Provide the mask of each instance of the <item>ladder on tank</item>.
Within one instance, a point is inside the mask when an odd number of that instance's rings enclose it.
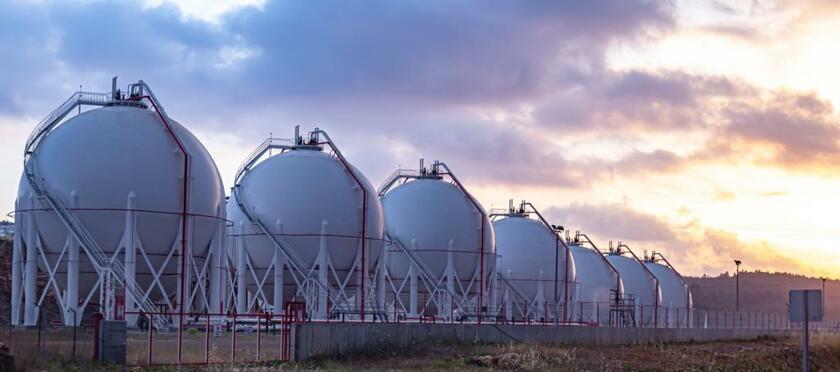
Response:
[[[142,291],[134,280],[126,277],[122,263],[113,257],[109,258],[101,248],[83,224],[58,194],[52,191],[46,183],[44,178],[38,175],[35,155],[41,143],[64,118],[77,107],[83,105],[104,106],[116,101],[114,96],[104,93],[77,92],[40,122],[27,141],[24,156],[24,170],[28,181],[37,197],[56,213],[62,223],[79,243],[91,261],[99,277],[103,278],[105,273],[110,273],[109,277],[125,288],[138,307],[148,314],[157,313],[157,308]],[[169,328],[169,321],[164,317],[155,317],[154,326],[161,331]],[[148,86],[141,80],[137,85],[148,92],[148,97],[156,107],[160,107]],[[101,288],[104,292],[104,283],[100,283]]]

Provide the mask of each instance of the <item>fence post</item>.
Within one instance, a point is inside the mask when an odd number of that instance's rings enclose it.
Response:
[[[210,339],[211,325],[209,312],[206,312],[206,317],[205,336],[205,363],[209,363]]]
[[[257,318],[257,341],[256,360],[260,362],[261,344],[261,321],[262,315],[258,315]]]
[[[231,362],[235,362],[236,347],[237,321],[236,323],[237,314],[235,311],[233,314],[233,325],[232,330],[233,334],[232,337],[231,358]]]
[[[73,332],[72,356],[72,359],[75,360],[76,351],[77,333],[77,326],[78,320],[77,313],[76,309],[72,308],[68,308],[68,310],[72,311],[74,315]]]
[[[99,352],[100,354],[99,345],[99,336],[100,322],[103,317],[103,313],[98,312],[94,314],[94,330],[93,334],[94,350],[94,354],[93,359],[97,361],[99,360]]]
[[[153,338],[154,326],[153,328],[154,318],[155,314],[150,313],[147,314],[149,319],[148,330],[149,334],[148,335],[148,346],[147,361],[147,365],[152,365],[153,357]]]
[[[42,314],[40,307],[37,307],[38,313],[38,332],[37,337],[38,351],[41,352],[42,350],[42,327],[43,323]]]

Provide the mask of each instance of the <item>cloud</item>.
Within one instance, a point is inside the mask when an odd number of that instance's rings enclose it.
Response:
[[[736,234],[703,226],[697,220],[679,221],[670,220],[621,204],[603,204],[574,203],[564,206],[551,206],[543,211],[550,223],[559,224],[572,231],[579,229],[593,238],[601,247],[606,246],[605,241],[621,241],[627,244],[639,255],[646,251],[655,250],[664,254],[683,274],[717,273],[729,270],[733,259],[739,259],[748,264],[750,268],[775,271],[825,273],[825,269],[816,267],[802,259],[784,254],[784,249],[766,241],[746,241],[739,239]]]
[[[667,222],[655,216],[635,210],[622,204],[608,204],[594,205],[582,203],[573,203],[563,207],[552,206],[546,209],[545,214],[552,223],[560,224],[570,230],[581,228],[585,232],[597,232],[598,236],[607,238],[611,240],[630,240],[650,242],[666,242],[675,240],[676,236]]]

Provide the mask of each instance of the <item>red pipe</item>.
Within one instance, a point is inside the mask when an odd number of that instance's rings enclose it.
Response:
[[[150,314],[149,317],[149,325],[148,348],[147,361],[147,365],[152,365],[153,357],[153,322],[154,314]]]
[[[326,142],[332,149],[342,164],[357,184],[362,192],[362,224],[361,231],[362,239],[361,272],[360,315],[362,321],[364,322],[365,318],[365,290],[366,286],[365,277],[367,269],[366,262],[366,228],[367,206],[367,191],[365,187],[345,158],[326,132],[322,130],[317,130],[311,133],[316,133],[323,134],[326,138]]]
[[[598,252],[598,256],[605,262],[614,273],[616,277],[616,293],[618,294],[622,293],[621,288],[621,279],[620,274],[618,271],[611,263],[602,253],[586,234],[576,233],[576,241],[578,236],[582,236],[590,243],[596,252]]]
[[[678,277],[684,284],[686,288],[686,317],[687,315],[686,322],[686,326],[688,329],[688,322],[690,314],[690,288],[689,284],[679,272],[675,268],[661,253],[657,252],[653,252],[653,256],[659,256]]]
[[[568,315],[567,311],[568,307],[568,300],[569,296],[568,287],[569,277],[568,279],[569,271],[570,251],[567,245],[563,242],[559,235],[536,208],[530,203],[523,203],[529,206],[534,213],[538,216],[541,221],[551,233],[555,236],[556,243],[556,250],[560,250],[558,243],[564,245],[566,256],[564,272],[564,300],[563,321],[568,322]],[[555,267],[555,293],[557,285],[556,281],[557,275]],[[557,301],[556,294],[554,301]]]
[[[480,282],[478,306],[478,324],[481,324],[482,320],[482,315],[481,306],[483,305],[484,283],[484,271],[485,249],[485,228],[487,217],[486,213],[474,197],[467,191],[445,163],[437,162],[434,164],[442,166],[446,169],[446,174],[450,176],[457,186],[468,198],[481,215],[480,255]]]
[[[206,320],[205,337],[206,335],[205,344],[205,363],[209,363],[210,331],[210,316],[211,315],[207,314]]]
[[[655,293],[654,300],[655,298],[654,311],[654,328],[658,328],[658,320],[659,300],[660,286],[658,278],[653,274],[650,270],[627,245],[623,243],[619,243],[617,247],[620,251],[621,246],[622,247],[626,248],[647,273],[652,277],[655,283]],[[667,311],[666,313],[666,323],[667,321]]]
[[[186,248],[187,234],[188,200],[189,190],[189,171],[190,155],[181,141],[172,129],[170,125],[155,102],[156,101],[147,95],[137,98],[137,100],[147,99],[150,102],[168,133],[184,156],[183,167],[183,178],[182,185],[183,187],[181,219],[181,265],[180,277],[179,310],[178,349],[177,356],[177,362],[181,364],[182,356],[183,326],[184,320],[184,302],[185,280],[186,260],[187,246]]]

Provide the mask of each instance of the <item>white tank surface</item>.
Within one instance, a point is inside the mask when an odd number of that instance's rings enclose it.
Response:
[[[518,210],[510,209],[504,218],[494,220],[493,225],[496,241],[496,251],[501,263],[500,273],[505,279],[505,284],[514,286],[517,293],[525,296],[523,300],[535,308],[526,315],[530,317],[552,319],[556,308],[562,320],[564,314],[561,306],[571,306],[576,278],[575,263],[569,251],[567,264],[567,251],[554,230],[539,220],[529,217],[529,213],[525,211],[525,205],[530,205],[523,202],[523,206]],[[568,309],[564,316],[569,316]]]
[[[605,255],[610,262],[620,274],[624,288],[624,294],[633,296],[637,310],[636,321],[647,325],[652,324],[654,318],[658,316],[659,308],[661,303],[662,295],[655,278],[646,268],[642,263],[632,256],[625,255],[620,246],[616,250],[612,250]]]
[[[289,262],[278,252],[274,242],[252,223],[242,211],[240,201],[248,209],[251,217],[256,218],[282,241],[302,263],[304,272],[324,264],[329,267],[321,278],[324,285],[334,288],[344,287],[348,298],[356,294],[359,285],[356,273],[361,259],[362,225],[365,218],[365,260],[369,269],[377,266],[383,254],[383,213],[375,189],[359,170],[348,164],[349,170],[336,154],[328,152],[320,145],[308,145],[302,142],[292,146],[280,146],[280,151],[256,163],[239,179],[238,192],[233,193],[228,204],[228,217],[234,223],[228,235],[239,245],[229,249],[234,260],[245,259],[239,273],[248,284],[249,300],[241,296],[240,312],[254,307],[254,298],[275,307],[281,306],[295,296],[306,297],[307,293],[297,293],[300,277],[288,269]],[[275,289],[274,272],[269,279],[263,280],[269,268],[284,266],[282,277],[283,287]],[[356,175],[367,195],[365,209],[362,201],[363,193],[350,171]],[[316,299],[309,298],[309,307],[317,310]],[[319,316],[325,316],[326,307],[322,307]],[[246,255],[237,257],[239,251]],[[243,200],[236,200],[238,194]]]
[[[465,285],[470,281],[479,269],[479,257],[481,242],[481,227],[484,223],[485,272],[489,273],[495,262],[494,232],[488,219],[477,212],[476,208],[456,185],[437,178],[424,178],[408,182],[393,189],[382,198],[387,230],[390,237],[398,240],[407,248],[413,250],[415,254],[436,277],[443,277],[449,251],[453,252],[455,273]],[[410,261],[404,254],[396,253],[390,256],[388,268],[393,278],[404,278],[408,272]]]
[[[603,325],[609,322],[609,303],[615,295],[616,287],[622,292],[624,291],[622,280],[616,277],[616,274],[600,253],[594,249],[571,241],[568,245],[575,264],[577,284],[575,290],[575,305],[573,311],[575,315],[574,320],[585,322],[593,322],[600,321]]]
[[[393,291],[385,297],[393,298],[391,312],[411,318],[421,315],[431,315],[448,319],[477,320],[496,306],[493,286],[496,262],[495,243],[493,228],[483,208],[467,191],[445,164],[435,161],[430,169],[425,168],[421,159],[420,170],[399,170],[387,179],[379,191],[384,211],[387,237],[390,241],[386,257],[388,275]]]
[[[660,324],[675,327],[685,325],[685,314],[690,314],[690,310],[693,306],[690,290],[679,274],[669,266],[661,262],[655,258],[657,254],[655,252],[653,257],[649,257],[644,260],[645,266],[656,276],[659,281],[662,298],[661,307],[669,315],[660,317]]]
[[[181,222],[183,190],[184,155],[156,112],[139,103],[105,94],[77,93],[80,100],[103,107],[84,112],[52,127],[51,131],[38,142],[37,148],[27,160],[42,185],[38,187],[62,200],[107,257],[119,254],[117,259],[125,268],[126,276],[132,278],[144,293],[148,288],[150,301],[173,307],[172,299],[177,297],[180,268],[178,254],[181,248]],[[17,198],[17,215],[22,243],[28,249],[41,245],[50,268],[37,258],[38,271],[47,272],[55,267],[55,284],[67,294],[62,297],[65,314],[84,303],[88,291],[101,289],[100,279],[84,250],[72,243],[71,235],[54,210],[38,197],[25,173],[20,182]],[[220,246],[224,219],[224,189],[214,161],[198,139],[174,120],[166,120],[190,157],[187,219],[190,266],[202,267],[212,248]],[[191,306],[206,309],[209,293],[203,292]],[[126,311],[134,311],[132,299],[127,294]],[[200,275],[217,277],[208,271],[219,269],[213,265],[213,269],[204,270]],[[185,273],[187,280],[196,277],[196,270]],[[68,266],[67,259],[78,263],[78,269]],[[92,295],[92,303],[102,301],[101,296]],[[187,285],[188,294],[196,290]],[[214,301],[220,294],[215,291]]]

